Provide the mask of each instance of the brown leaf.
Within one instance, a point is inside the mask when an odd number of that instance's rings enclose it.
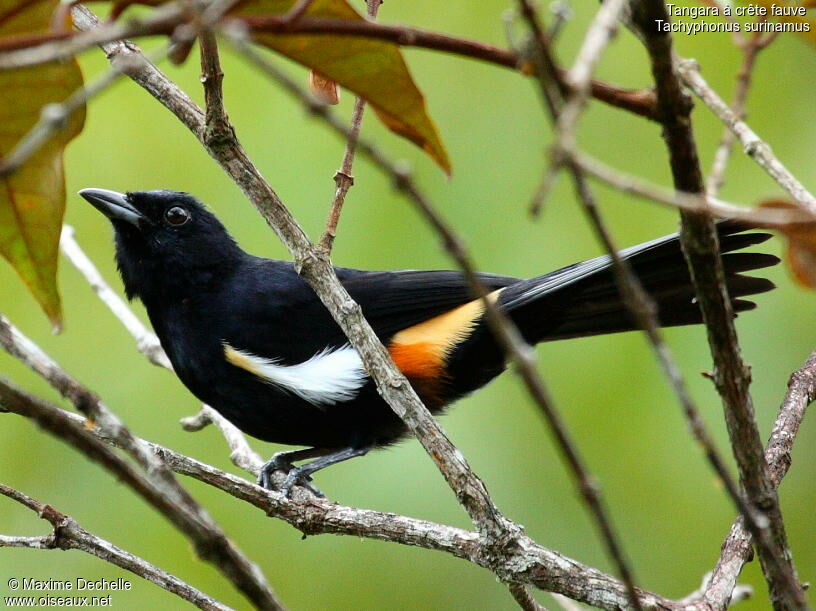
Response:
[[[812,289],[816,289],[816,222],[809,223],[794,223],[781,226],[777,229],[787,238],[787,249],[784,258],[794,278],[800,285]],[[785,200],[768,200],[758,204],[762,207],[799,210],[795,204]]]
[[[256,42],[276,51],[318,72],[326,78],[334,81],[365,99],[389,129],[407,138],[422,148],[449,174],[451,170],[449,158],[435,126],[428,114],[424,98],[414,82],[400,51],[399,46],[391,42],[352,36],[291,34],[282,35],[256,32],[253,37]],[[364,20],[345,0],[314,0],[304,17]],[[240,4],[233,16],[266,16],[286,14],[294,4],[294,0],[249,0]]]
[[[336,82],[323,76],[314,70],[311,70],[309,76],[309,86],[311,91],[316,98],[325,104],[334,105],[338,104],[340,100],[340,94],[338,86]]]
[[[451,174],[451,164],[438,132],[428,113],[424,98],[414,81],[402,56],[399,45],[386,41],[347,35],[313,34],[280,34],[254,32],[253,41],[277,52],[311,69],[329,81],[333,81],[365,99],[384,124],[391,130],[420,146],[447,174]],[[287,14],[295,4],[297,0],[244,0],[228,15],[240,17],[280,17]],[[314,0],[302,17],[311,17],[365,21],[346,0]],[[160,5],[161,0],[111,0],[117,15],[131,4]]]
[[[56,281],[59,238],[65,206],[65,189],[62,158],[65,145],[80,132],[84,121],[84,109],[73,114],[66,127],[45,144],[14,173],[0,180],[0,252],[11,264],[31,291],[57,331],[61,324],[61,307]],[[0,126],[0,156],[8,154],[18,142],[38,121],[43,106],[61,101],[82,84],[82,75],[75,60],[0,72]],[[27,35],[47,31],[57,1],[0,0],[0,37]]]

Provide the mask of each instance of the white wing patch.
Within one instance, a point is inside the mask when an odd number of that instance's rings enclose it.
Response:
[[[261,357],[246,351],[236,349],[224,342],[224,353],[228,362],[257,376],[266,382],[290,392],[316,406],[331,405],[353,399],[359,390],[366,382],[368,377],[358,353],[354,348],[347,344],[338,348],[326,348],[302,363],[287,366],[280,364],[279,359],[272,359]]]

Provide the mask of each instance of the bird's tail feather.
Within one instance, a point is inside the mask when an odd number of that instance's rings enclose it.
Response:
[[[512,285],[501,292],[500,303],[509,312],[530,343],[631,330],[638,327],[621,299],[611,265],[611,259],[606,255]],[[701,323],[703,318],[695,298],[689,272],[681,250],[679,236],[675,234],[627,249],[621,252],[657,305],[661,326],[675,326]],[[740,233],[746,228],[727,221],[717,224],[727,285],[735,312],[754,309],[755,303],[740,298],[768,291],[775,287],[772,282],[764,278],[748,276],[742,273],[775,265],[780,259],[770,254],[733,252],[767,241],[772,235],[767,233]]]

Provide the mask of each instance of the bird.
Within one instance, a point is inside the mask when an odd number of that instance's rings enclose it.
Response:
[[[78,193],[111,221],[114,230],[115,258],[127,298],[140,299],[178,378],[195,397],[214,408],[241,431],[260,440],[305,448],[276,453],[261,469],[258,484],[274,490],[272,475],[277,469],[287,473],[280,491],[288,496],[296,483],[322,495],[311,479],[315,471],[395,443],[408,433],[406,425],[381,398],[358,353],[291,261],[263,258],[246,253],[204,203],[186,192],[167,190],[120,192],[88,187]],[[460,271],[432,270],[369,271],[334,266],[336,276],[357,304],[396,364],[430,411],[436,415],[455,401],[486,385],[506,368],[507,358],[488,326],[484,306]],[[633,330],[638,327],[618,292],[610,257],[606,254],[528,279],[485,273],[477,274],[491,301],[507,314],[528,344]],[[619,251],[655,302],[661,327],[702,323],[702,316],[677,234],[672,234]],[[771,280],[744,274],[774,265],[780,260],[771,254],[736,251],[765,242],[771,234],[745,231],[746,226],[727,220],[716,223],[727,285],[734,312],[755,309],[756,303],[742,298],[774,289]]]

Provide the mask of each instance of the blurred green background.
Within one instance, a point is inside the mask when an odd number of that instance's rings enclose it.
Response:
[[[634,333],[540,346],[540,368],[592,472],[598,478],[640,585],[673,598],[689,594],[713,566],[735,512],[692,438],[643,338]],[[451,155],[455,173],[448,181],[420,151],[386,131],[369,113],[362,132],[416,168],[418,181],[469,245],[481,269],[519,276],[533,275],[601,253],[563,176],[538,222],[527,217],[527,205],[542,173],[550,133],[533,82],[501,68],[433,52],[407,49],[406,56]],[[291,609],[514,609],[508,592],[489,572],[443,554],[349,537],[309,537],[218,491],[185,479],[193,493],[264,572],[281,598]],[[136,85],[125,80],[91,102],[85,131],[67,150],[68,223],[109,282],[120,291],[108,223],[74,193],[85,186],[125,190],[168,188],[190,191],[209,203],[247,251],[282,259],[288,255],[251,206],[181,125]],[[66,322],[63,334],[52,337],[47,321],[7,264],[0,265],[0,308],[71,373],[95,390],[139,435],[235,473],[223,440],[212,428],[193,434],[182,432],[177,419],[196,412],[197,402],[171,375],[146,363],[125,331],[64,260],[59,274]],[[477,395],[462,401],[443,420],[443,425],[487,485],[500,509],[541,543],[603,570],[613,570],[543,421],[513,373],[508,373]],[[196,558],[187,540],[107,473],[18,416],[5,415],[0,426],[0,480],[70,514],[87,529],[155,563],[228,604],[245,609],[249,605],[210,566]],[[238,56],[224,51],[226,105],[241,141],[260,169],[313,238],[322,228],[344,144]],[[359,158],[333,255],[335,264],[365,268],[444,268],[453,266],[433,232],[370,164]],[[761,56],[749,101],[750,123],[794,174],[813,189],[815,185],[816,49],[794,35],[783,35]],[[411,441],[319,473],[316,483],[335,501],[467,527],[468,519],[417,442]],[[757,298],[761,308],[740,317],[738,324],[745,356],[753,369],[753,392],[763,439],[767,436],[789,376],[816,346],[815,296],[793,285],[781,266],[768,272],[780,289]],[[627,171],[670,185],[669,168],[657,125],[593,102],[581,122],[580,143],[590,152]],[[0,590],[5,596],[7,577],[130,579],[134,589],[112,595],[116,609],[184,608],[182,601],[131,575],[82,553],[4,549],[0,555]],[[418,0],[383,4],[381,22],[409,24],[505,45],[502,16],[508,0],[444,3]],[[793,467],[780,492],[795,560],[804,582],[816,579],[813,515],[816,427],[805,421],[793,452]],[[717,393],[699,373],[712,367],[702,328],[667,330],[666,335],[700,409],[723,454],[731,461]],[[677,213],[598,187],[600,204],[621,248],[676,230]],[[740,56],[727,34],[677,35],[678,53],[698,59],[709,82],[729,100]],[[642,87],[651,83],[644,52],[632,35],[623,31],[604,58],[597,76],[623,86]],[[738,152],[729,168],[722,198],[747,204],[781,192],[765,174]],[[11,501],[0,499],[0,533],[26,535],[48,532],[48,525]],[[561,35],[557,51],[565,66],[573,59],[596,4],[575,2],[575,16]],[[719,123],[698,104],[694,124],[704,166],[708,168],[722,131]],[[46,384],[3,353],[0,370],[28,390],[59,401]],[[197,62],[193,56],[183,68],[164,66],[172,78],[201,103]],[[740,579],[756,588],[756,598],[739,608],[769,608],[758,562],[751,562]],[[88,52],[81,60],[88,79],[107,67],[101,52]],[[305,84],[307,71],[276,59]],[[265,457],[280,448],[258,442],[253,445]],[[346,94],[338,112],[349,116],[353,96]],[[778,253],[782,242],[775,240],[761,248]]]

